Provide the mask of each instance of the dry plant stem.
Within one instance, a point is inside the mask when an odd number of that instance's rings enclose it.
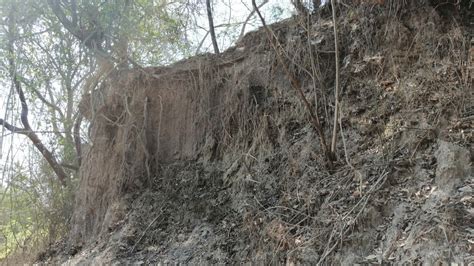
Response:
[[[372,194],[383,185],[389,173],[385,168],[382,173],[366,194],[348,211],[343,216],[340,221],[344,223],[340,231],[341,235],[341,239],[340,242],[337,241],[331,246],[334,236],[336,232],[336,228],[337,224],[335,224],[332,231],[325,249],[322,256],[317,265],[324,265],[323,263],[326,258],[330,254],[334,251],[338,244],[342,242],[342,235],[347,234],[350,229],[350,227],[355,222],[345,222],[351,213],[352,214],[358,207],[359,210],[352,219],[351,221],[356,221],[366,207],[367,204]]]
[[[300,97],[301,100],[304,104],[307,109],[309,114],[311,118],[311,121],[320,139],[321,145],[324,153],[328,162],[329,168],[333,168],[332,162],[334,158],[328,149],[323,129],[322,128],[319,119],[311,106],[305,96],[301,88],[301,84],[299,82],[290,72],[282,57],[277,40],[274,40],[274,36],[271,31],[266,24],[265,20],[261,14],[254,0],[252,0],[252,4],[255,10],[261,21],[270,43],[276,54],[277,58],[281,65],[286,75],[290,80],[293,89],[295,89]]]
[[[335,157],[337,130],[338,113],[339,105],[339,62],[338,41],[336,16],[336,12],[335,8],[336,8],[335,0],[331,0],[332,14],[333,19],[334,35],[335,57],[336,68],[335,87],[335,97],[334,118],[333,129],[331,147],[331,154]]]
[[[313,73],[311,76],[311,78],[313,85],[315,95],[314,98],[315,105],[315,109],[318,110],[318,98],[316,88],[316,80],[315,82],[316,69],[314,60],[314,56],[312,50],[311,43],[312,42],[308,41],[308,49],[310,57],[311,69],[311,70]],[[308,14],[307,18],[308,22],[307,23],[307,32],[308,40],[310,40],[310,17]],[[319,82],[320,78],[318,75],[318,80]]]
[[[160,139],[161,125],[163,110],[163,104],[161,95],[158,95],[159,99],[160,107],[159,121],[157,130],[156,141],[156,150],[158,151],[160,147]],[[159,162],[158,153],[157,155],[156,153],[155,158],[155,162],[158,166]]]
[[[348,154],[346,143],[343,130],[342,123],[342,112],[343,111],[339,110],[339,120],[338,118],[339,124],[339,128],[343,145],[345,157],[345,160],[348,166],[354,171],[354,175],[356,176],[359,181],[359,191],[360,195],[362,195],[362,191],[363,181],[362,175],[350,162],[350,160]]]
[[[329,117],[327,109],[327,105],[325,103],[327,102],[324,91],[324,86],[322,80],[322,75],[320,69],[316,68],[315,56],[318,56],[317,54],[315,55],[313,52],[312,46],[310,41],[308,41],[308,49],[310,57],[311,69],[312,74],[310,74],[312,81],[315,94],[314,100],[315,104],[315,110],[318,110],[318,97],[316,87],[316,78],[317,80],[319,85],[320,91],[320,95],[321,93],[320,99],[322,99],[322,107],[323,105],[325,112],[324,111],[325,116],[324,119],[325,121],[327,117]],[[309,13],[307,16],[307,23],[306,27],[307,35],[308,40],[310,40],[311,32],[311,17]]]
[[[144,102],[144,112],[143,126],[141,130],[144,136],[144,146],[143,148],[145,153],[145,166],[147,174],[147,180],[151,185],[151,180],[150,159],[150,154],[147,148],[149,144],[148,138],[147,137],[148,125],[149,121],[148,116],[148,97],[145,97]]]
[[[321,265],[322,263],[331,252],[335,249],[338,244],[338,242],[334,243],[334,245],[329,248],[329,244],[330,245],[335,234],[335,227],[334,227],[331,233],[330,237],[328,241],[327,246],[323,255],[319,261],[316,265]]]
[[[163,213],[161,207],[160,212],[150,223],[143,232],[139,239],[137,241],[132,248],[132,253],[134,252],[136,247],[141,241],[146,234],[149,229],[157,220]]]

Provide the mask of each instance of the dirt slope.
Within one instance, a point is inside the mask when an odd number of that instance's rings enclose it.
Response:
[[[117,73],[98,91],[83,100],[83,112],[92,123],[91,132],[92,143],[81,168],[82,177],[69,237],[40,256],[40,261],[71,264],[176,263],[199,264],[230,263],[342,264],[367,263],[426,263],[447,262],[467,263],[474,261],[473,138],[473,62],[472,9],[465,0],[458,6],[450,4],[441,5],[435,1],[393,1],[381,5],[365,4],[341,7],[338,20],[341,50],[342,114],[335,169],[328,171],[315,129],[309,123],[307,111],[290,85],[263,31],[251,32],[235,47],[220,55],[203,55],[166,67]],[[305,95],[317,109],[327,136],[330,136],[334,101],[334,49],[330,11],[326,8],[313,16],[310,22],[295,18],[270,26],[286,52],[287,65],[303,86]]]

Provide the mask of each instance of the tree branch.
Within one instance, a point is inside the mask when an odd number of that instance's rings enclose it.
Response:
[[[68,19],[67,18],[65,14],[60,5],[60,0],[48,0],[48,3],[51,8],[53,12],[66,29],[73,35],[78,38],[78,39],[83,40],[83,36],[78,28],[77,21],[77,14],[73,16],[73,19],[72,21]],[[76,18],[75,20],[74,18],[75,16]]]
[[[215,30],[213,20],[213,16],[211,6],[211,0],[206,0],[207,13],[209,25],[209,30],[211,37],[214,50],[215,53],[218,54],[220,53],[219,50],[216,38]]]
[[[73,133],[74,141],[76,150],[77,158],[77,165],[80,166],[81,166],[82,160],[82,144],[80,134],[80,129],[83,117],[81,113],[79,111],[78,116],[74,124]]]
[[[40,152],[47,161],[57,176],[63,186],[66,186],[67,175],[57,161],[54,156],[43,144],[35,132],[32,130],[28,120],[28,105],[16,71],[14,48],[15,26],[15,12],[14,7],[12,7],[8,18],[8,30],[7,34],[8,38],[7,50],[8,56],[7,54],[9,69],[9,73],[13,84],[21,102],[21,121],[23,125],[23,130],[5,122],[2,118],[1,124],[7,129],[13,132],[24,134],[33,142],[33,144]]]
[[[247,25],[249,21],[254,15],[256,11],[256,9],[252,9],[252,10],[245,20],[244,19],[243,25],[241,29],[238,40],[239,40],[244,37],[245,31],[246,25]],[[257,6],[258,9],[262,8],[269,0],[265,0]]]
[[[24,131],[24,129],[22,128],[17,127],[7,122],[0,118],[0,125],[1,125],[5,128],[13,133],[25,134]]]
[[[205,40],[209,34],[209,31],[207,31],[204,37],[203,37],[198,45],[198,46],[195,53],[198,54],[203,45]]]
[[[309,14],[308,10],[301,1],[302,0],[293,0],[291,1],[298,13],[298,15],[302,15],[300,16],[305,17]]]
[[[27,85],[33,92],[40,101],[47,106],[58,113],[62,119],[63,117],[64,119],[64,115],[60,108],[56,105],[46,99],[31,83],[29,84],[25,81],[22,82]],[[48,86],[50,85],[45,85]]]

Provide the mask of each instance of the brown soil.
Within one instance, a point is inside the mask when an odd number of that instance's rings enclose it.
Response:
[[[441,262],[468,263],[474,261],[473,136],[474,103],[473,99],[474,57],[472,25],[472,7],[466,5],[468,1],[440,6],[434,1],[393,1],[383,3],[341,7],[339,19],[342,94],[341,98],[342,130],[338,135],[337,160],[334,170],[329,170],[307,112],[281,68],[263,30],[250,33],[235,47],[220,55],[205,55],[189,59],[167,67],[117,72],[97,90],[83,100],[82,110],[91,122],[91,143],[81,168],[82,177],[69,236],[43,254],[39,260],[48,263],[94,264],[159,263],[213,264],[217,263],[340,264],[425,263],[429,265]],[[305,95],[317,109],[327,136],[330,136],[333,110],[334,62],[332,23],[327,6],[314,15],[309,27],[296,18],[271,26],[286,52],[287,65],[302,84]]]

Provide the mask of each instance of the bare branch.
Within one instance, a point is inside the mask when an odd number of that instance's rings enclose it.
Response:
[[[61,69],[58,63],[55,61],[53,56],[51,55],[50,50],[46,49],[41,43],[42,42],[38,40],[34,40],[34,42],[46,55],[49,59],[49,61],[57,71],[61,77],[61,78],[65,79],[66,78],[64,73]]]
[[[24,131],[24,129],[22,128],[17,127],[7,122],[0,118],[0,125],[1,125],[13,133],[25,134]]]
[[[32,130],[28,120],[28,105],[16,71],[14,48],[15,26],[14,8],[12,8],[8,19],[8,30],[7,34],[9,40],[7,45],[9,72],[14,87],[19,97],[21,104],[21,112],[20,116],[23,126],[23,130],[5,122],[2,118],[1,124],[7,129],[13,132],[24,134],[32,141],[34,145],[44,157],[55,173],[63,186],[66,186],[67,175],[54,156],[43,144],[35,132]]]
[[[50,108],[58,113],[61,117],[62,118],[64,118],[64,115],[61,109],[56,105],[49,101],[39,92],[37,88],[35,88],[31,83],[27,83],[24,79],[23,82],[23,83],[29,87],[33,92],[38,99],[44,104]],[[49,86],[48,84],[47,86]]]
[[[203,45],[205,40],[209,34],[209,31],[207,31],[203,38],[201,40],[197,48],[195,53],[198,54]]]
[[[215,53],[218,54],[220,53],[219,50],[216,38],[214,25],[213,20],[213,16],[211,6],[211,0],[206,0],[207,13],[209,24],[209,30],[211,37],[214,50]]]
[[[296,9],[299,15],[306,17],[309,13],[308,9],[307,9],[301,1],[302,0],[291,0],[292,3]]]
[[[240,32],[238,40],[242,39],[245,33],[245,30],[247,25],[250,20],[254,15],[256,10],[254,9],[252,9],[250,13],[245,20],[244,19],[243,25]],[[262,8],[265,4],[267,4],[269,0],[265,0],[257,6],[258,9]]]
[[[81,40],[83,40],[83,37],[78,27],[77,22],[77,16],[75,20],[73,15],[73,17],[72,21],[67,18],[61,6],[60,5],[60,0],[48,0],[48,3],[51,8],[53,12],[66,29],[72,34],[76,37]]]

